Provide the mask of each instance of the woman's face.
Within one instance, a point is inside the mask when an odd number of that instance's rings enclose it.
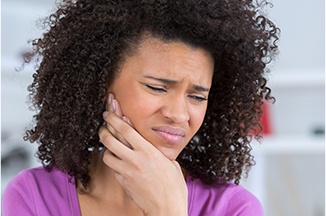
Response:
[[[121,70],[117,78],[107,91],[113,93],[120,104],[122,113],[129,118],[134,127],[145,139],[151,143],[168,158],[172,160],[176,159],[179,154],[198,130],[202,123],[206,112],[209,90],[211,86],[214,64],[212,56],[204,50],[192,48],[185,44],[180,42],[166,43],[154,38],[147,38],[140,45],[136,52],[131,56],[126,58],[121,66]]]

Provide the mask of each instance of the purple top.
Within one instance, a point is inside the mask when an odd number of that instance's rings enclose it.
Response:
[[[70,176],[56,169],[51,172],[47,172],[43,167],[39,167],[23,171],[10,181],[4,192],[2,200],[2,216],[46,216],[50,215],[71,216],[81,216],[80,211],[74,177],[69,182]],[[263,216],[263,210],[259,201],[249,192],[242,187],[231,183],[225,184],[216,188],[211,186],[204,185],[199,179],[192,181],[189,175],[186,180],[188,191],[188,216],[195,216]]]

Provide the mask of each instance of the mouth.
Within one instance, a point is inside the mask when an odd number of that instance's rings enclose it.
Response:
[[[181,141],[185,136],[186,134],[185,130],[180,128],[168,126],[159,126],[161,127],[156,127],[152,129],[152,130],[164,140],[170,143],[177,143]]]

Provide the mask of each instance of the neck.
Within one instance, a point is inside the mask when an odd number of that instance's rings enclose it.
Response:
[[[77,189],[80,193],[87,194],[93,197],[97,198],[101,200],[106,200],[114,197],[115,202],[123,203],[127,203],[133,201],[126,193],[124,189],[115,179],[114,174],[115,176],[115,171],[113,170],[103,162],[103,156],[104,150],[90,160],[91,162],[88,168],[91,179],[86,190],[83,187],[80,181],[78,181]]]

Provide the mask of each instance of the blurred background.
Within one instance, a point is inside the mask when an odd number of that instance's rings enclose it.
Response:
[[[281,52],[276,62],[269,66],[272,72],[268,74],[269,84],[276,99],[275,105],[266,104],[264,123],[267,129],[261,143],[253,141],[253,151],[257,164],[252,170],[248,179],[243,180],[242,184],[258,197],[263,204],[266,216],[325,216],[325,0],[273,0],[274,7],[268,11],[270,17],[282,30],[281,38],[279,44]],[[33,65],[28,66],[21,72],[14,71],[21,66],[22,59],[21,54],[30,48],[26,41],[38,37],[43,33],[36,26],[37,21],[50,13],[54,8],[54,0],[1,0],[1,7],[1,193],[11,178],[23,169],[40,165],[34,156],[37,147],[22,140],[24,131],[31,123],[33,112],[29,110],[27,102],[27,86],[32,81]]]

